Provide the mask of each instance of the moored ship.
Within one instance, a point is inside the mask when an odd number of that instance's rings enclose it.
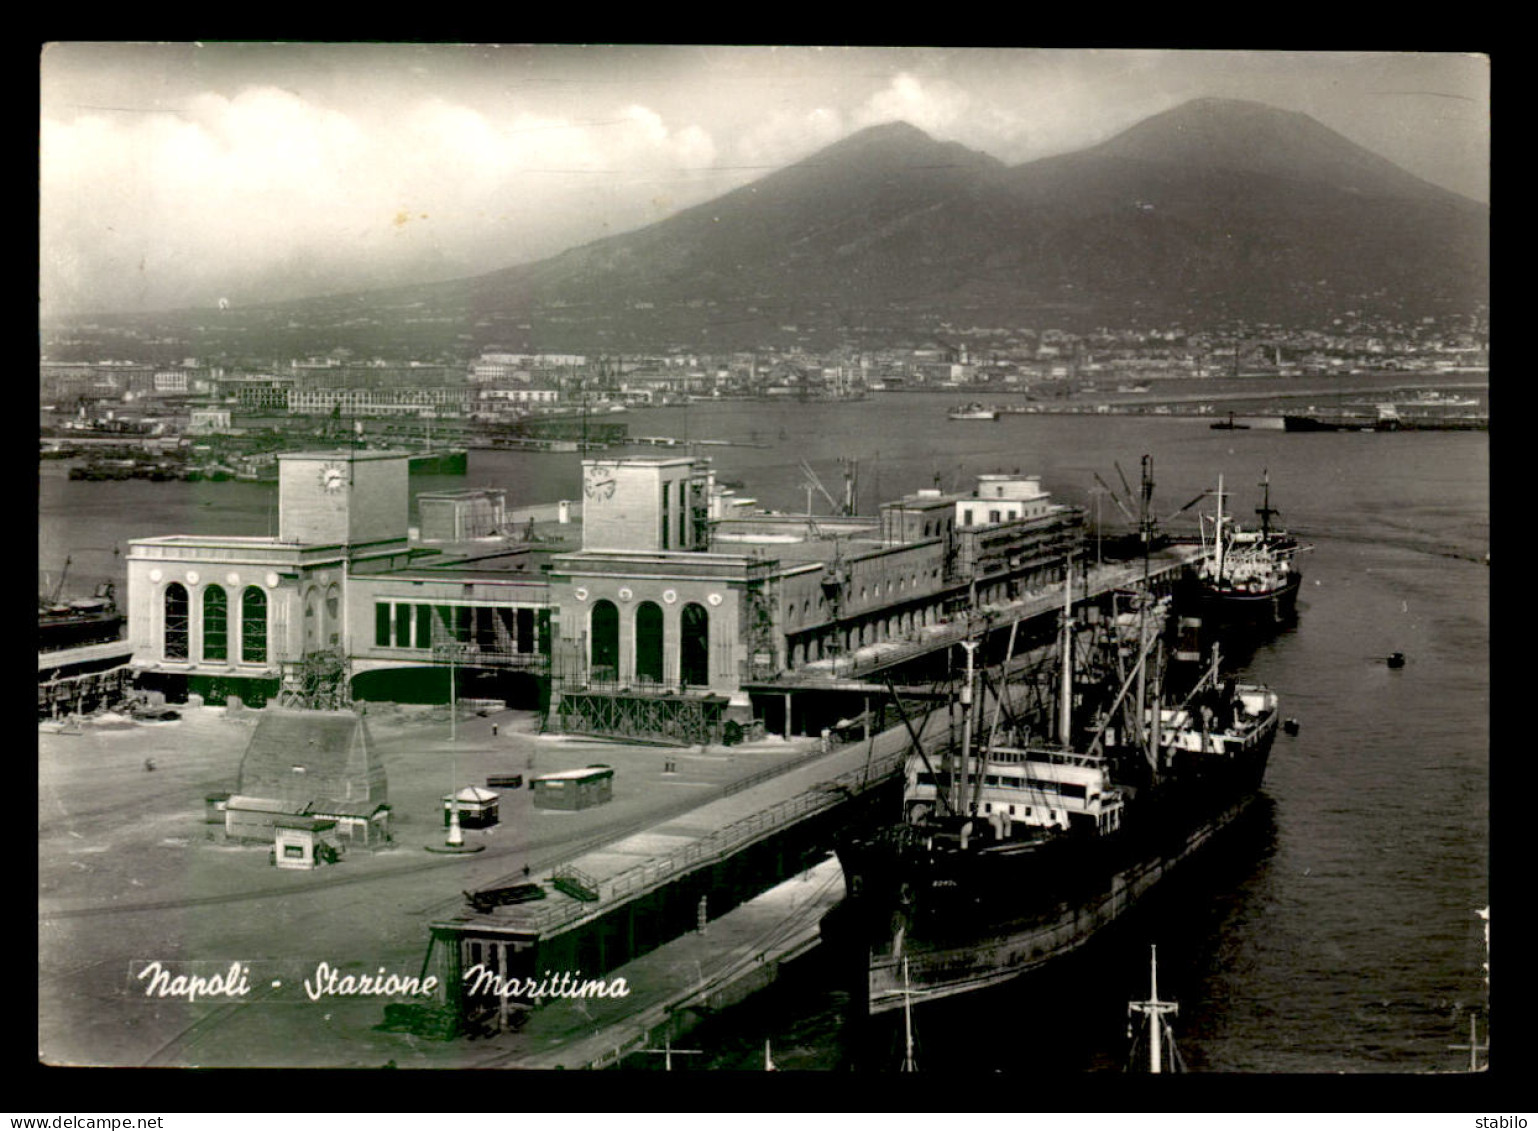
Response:
[[[1303,576],[1295,558],[1309,548],[1285,531],[1273,529],[1271,519],[1280,514],[1269,502],[1269,476],[1265,475],[1260,485],[1264,492],[1263,505],[1255,510],[1262,522],[1258,530],[1241,530],[1223,510],[1224,493],[1220,476],[1217,494],[1217,513],[1213,519],[1211,549],[1199,568],[1203,616],[1219,627],[1268,627],[1293,619]]]
[[[115,642],[120,638],[125,619],[116,604],[114,588],[112,582],[104,582],[97,586],[93,596],[61,603],[56,595],[50,599],[40,599],[38,616],[39,634],[39,651],[49,651],[91,644]]]
[[[1194,664],[1162,663],[1169,607],[1137,595],[1138,608],[1081,630],[1099,640],[1089,651],[1082,679],[1063,661],[1054,742],[1043,742],[1020,724],[1006,728],[1004,743],[992,741],[1000,723],[997,697],[988,739],[973,750],[970,663],[962,701],[962,742],[936,765],[920,752],[909,758],[902,823],[848,838],[840,847],[848,899],[824,920],[824,937],[855,963],[862,986],[854,999],[874,1014],[901,1007],[908,994],[937,999],[1007,982],[1078,948],[1130,909],[1163,878],[1248,810],[1258,794],[1278,724],[1279,698],[1267,688],[1220,680],[1216,654],[1198,677],[1187,674]],[[1074,623],[1065,615],[1059,657],[1074,656]]]
[[[986,406],[975,402],[951,409],[948,413],[948,420],[983,420],[994,421],[998,419],[999,413],[997,409]]]

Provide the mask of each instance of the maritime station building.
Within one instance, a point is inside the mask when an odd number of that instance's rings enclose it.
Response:
[[[141,685],[225,700],[334,708],[356,699],[444,703],[451,693],[539,708],[552,729],[672,742],[734,741],[759,727],[814,732],[825,723],[814,709],[793,720],[778,685],[800,681],[830,659],[877,642],[908,639],[961,610],[1060,578],[1083,539],[1083,511],[1053,503],[1035,476],[985,474],[966,495],[924,490],[881,505],[877,516],[810,517],[768,513],[716,484],[710,461],[696,457],[583,459],[582,499],[511,511],[494,488],[419,496],[420,529],[409,529],[408,452],[341,449],[280,455],[278,529],[272,537],[178,535],[132,540],[127,558],[130,639]]]

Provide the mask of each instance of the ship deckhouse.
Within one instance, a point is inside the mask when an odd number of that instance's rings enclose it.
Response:
[[[1045,828],[1069,829],[1081,825],[1101,836],[1120,828],[1123,795],[1111,778],[1109,765],[1103,757],[1052,750],[994,748],[982,763],[980,787],[973,776],[967,791],[975,793],[975,818],[990,825],[999,840]],[[904,806],[911,823],[921,821],[943,807],[942,791],[954,796],[949,774],[942,768],[930,769],[916,759],[909,764]]]

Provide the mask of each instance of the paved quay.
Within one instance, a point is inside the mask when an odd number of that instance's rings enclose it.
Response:
[[[528,1069],[578,1069],[614,1067],[642,1050],[654,1053],[692,1028],[699,1019],[773,983],[781,966],[818,944],[820,918],[844,897],[843,874],[836,858],[830,858],[711,922],[702,933],[690,933],[607,974],[608,980],[623,978],[629,994],[623,998],[554,999],[533,1012],[522,1030],[493,1039],[477,1066]]]
[[[587,848],[675,818],[737,782],[801,761],[817,743],[774,739],[745,747],[669,750],[537,735],[537,720],[522,711],[461,718],[451,743],[445,710],[371,708],[367,718],[389,776],[396,845],[378,853],[350,853],[337,865],[302,873],[273,869],[267,845],[236,846],[205,839],[204,796],[232,788],[257,712],[206,707],[186,710],[179,721],[146,726],[118,716],[89,719],[80,734],[52,734],[39,727],[39,1051],[47,1064],[223,1066],[461,1066],[480,1052],[474,1041],[437,1042],[373,1028],[383,1021],[383,1003],[365,998],[309,1001],[299,986],[321,960],[348,971],[418,973],[428,947],[428,923],[463,906],[463,894],[529,868],[538,873]],[[486,774],[578,768],[595,760],[611,763],[617,774],[614,802],[580,814],[537,810],[529,790],[504,792],[501,825],[464,834],[485,850],[469,857],[441,857],[423,850],[444,840],[439,799],[452,785],[484,780]],[[253,973],[283,980],[283,990],[240,1002],[153,1000],[127,979],[130,961],[252,963]],[[664,757],[676,761],[677,773],[664,774]]]
[[[906,727],[900,723],[882,732],[832,749],[829,753],[713,800],[633,834],[578,855],[562,864],[576,868],[599,896],[595,901],[578,900],[563,892],[553,892],[537,903],[500,908],[482,915],[466,913],[463,920],[546,933],[569,929],[607,913],[616,905],[729,856],[773,832],[835,806],[900,769],[912,740]],[[949,718],[944,710],[911,719],[921,742],[930,750],[949,738]]]

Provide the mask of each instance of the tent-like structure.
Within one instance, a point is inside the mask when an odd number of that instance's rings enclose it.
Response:
[[[309,711],[269,707],[264,709],[242,759],[237,789],[225,804],[226,835],[236,839],[272,839],[275,819],[281,815],[302,815],[334,820],[341,840],[371,848],[388,841],[388,788],[385,768],[375,755],[365,719],[350,711]]]

